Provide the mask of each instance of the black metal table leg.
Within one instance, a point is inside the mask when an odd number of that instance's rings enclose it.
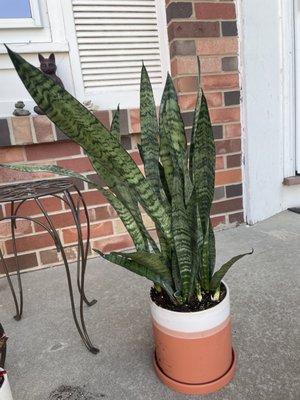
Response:
[[[0,249],[0,260],[3,265],[5,274],[7,278],[12,294],[16,309],[16,314],[15,319],[20,320],[22,315],[23,307],[23,295],[22,286],[15,231],[17,222],[17,219],[25,219],[33,222],[41,226],[47,231],[54,241],[57,251],[61,254],[65,269],[71,305],[71,309],[75,325],[81,338],[88,350],[95,354],[100,350],[94,346],[89,337],[85,323],[83,305],[85,303],[90,306],[96,303],[96,300],[88,301],[85,294],[85,276],[89,246],[90,234],[90,228],[88,212],[84,199],[77,187],[64,179],[64,182],[59,181],[60,185],[56,190],[53,186],[50,193],[49,190],[36,193],[31,193],[27,194],[27,198],[33,199],[45,218],[46,224],[42,223],[36,219],[31,217],[24,217],[17,214],[20,207],[27,199],[23,197],[11,199],[11,215],[0,220],[9,220],[11,224],[11,231],[13,247],[13,252],[16,262],[17,278],[19,293],[19,302],[3,255]],[[79,317],[77,317],[72,280],[69,265],[64,248],[57,230],[41,201],[40,197],[50,194],[57,197],[64,201],[72,213],[77,232],[77,284],[79,295]],[[86,242],[84,246],[83,234],[80,217],[80,205],[82,205],[87,227]],[[76,206],[69,189],[74,189],[78,196],[78,201]],[[14,201],[22,201],[15,208]],[[43,190],[46,181],[41,181]],[[57,194],[62,192],[62,197]]]

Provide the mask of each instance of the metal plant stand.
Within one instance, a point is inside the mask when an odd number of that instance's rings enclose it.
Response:
[[[16,292],[6,262],[0,248],[0,257],[10,288],[13,298],[17,314],[13,317],[18,321],[21,319],[23,310],[23,294],[16,238],[16,232],[18,220],[26,220],[31,221],[46,230],[52,238],[57,250],[61,254],[65,268],[70,298],[73,318],[79,334],[88,350],[95,354],[99,351],[92,343],[88,335],[84,319],[83,306],[85,302],[89,307],[96,303],[96,300],[89,301],[86,296],[84,284],[90,236],[90,228],[88,212],[84,199],[80,191],[72,181],[67,179],[57,179],[53,180],[45,180],[9,185],[0,187],[0,203],[10,203],[10,215],[0,219],[0,221],[9,221],[11,226],[11,232],[13,252],[15,258],[18,290],[18,295]],[[79,313],[76,311],[73,286],[69,266],[64,247],[57,230],[51,218],[41,200],[44,196],[53,196],[63,201],[72,214],[77,232],[77,286],[79,294]],[[45,218],[45,223],[35,218],[21,215],[20,211],[24,203],[31,198],[36,204]],[[87,225],[87,231],[84,239],[80,218],[80,207],[83,207],[84,218]],[[70,194],[75,191],[76,197]]]

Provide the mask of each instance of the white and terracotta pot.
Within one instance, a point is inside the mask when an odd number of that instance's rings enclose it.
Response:
[[[235,353],[232,348],[231,335],[229,290],[226,284],[226,295],[220,303],[209,309],[197,312],[175,312],[160,307],[151,300],[151,309],[155,347],[154,365],[157,374],[163,383],[172,389],[182,393],[193,394],[204,394],[214,392],[226,385],[234,376],[236,361]]]
[[[0,373],[3,373],[4,371],[3,377],[4,375],[4,381],[0,389],[0,400],[13,400],[8,379],[7,373],[1,368],[0,369]]]

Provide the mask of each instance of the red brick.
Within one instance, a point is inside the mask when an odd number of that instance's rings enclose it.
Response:
[[[196,105],[197,95],[198,94],[179,94],[178,99],[179,104],[182,111],[189,110],[195,111],[194,110]],[[205,94],[207,101],[209,107],[218,107],[222,106],[222,93],[218,92],[207,92],[209,93],[205,93]]]
[[[25,160],[25,156],[24,149],[23,147],[5,147],[1,148],[0,149],[0,161],[1,163],[5,163],[20,162]]]
[[[32,226],[30,221],[21,219],[17,221],[15,232],[16,236],[33,233],[32,232]],[[11,237],[11,223],[8,221],[3,221],[1,222],[0,223],[0,237],[4,238]]]
[[[93,222],[99,220],[101,220],[100,221],[118,217],[117,216],[117,214],[113,207],[109,205],[105,205],[105,206],[93,208],[88,210],[90,221]]]
[[[130,121],[130,133],[140,133],[141,130],[140,125],[140,113],[139,109],[132,109],[129,111]]]
[[[186,56],[184,57],[177,57],[173,62],[176,66],[176,73],[172,72],[173,76],[179,74],[197,74],[198,70],[197,63],[197,58],[194,56]]]
[[[26,254],[18,255],[18,261],[20,269],[22,270],[35,267],[39,265],[38,264],[37,258],[35,253],[28,253],[30,254]],[[16,261],[14,255],[13,257],[9,257],[5,258],[5,261],[9,272],[13,272],[16,271]],[[0,274],[4,274],[5,272],[2,264],[0,261]]]
[[[69,169],[75,172],[80,172],[78,173],[87,172],[94,171],[94,170],[90,161],[88,157],[81,157],[77,158],[71,158],[57,161],[57,165],[64,168]]]
[[[240,198],[236,198],[231,200],[221,201],[213,203],[211,213],[212,215],[217,214],[225,213],[233,211],[240,210],[243,208],[243,204],[242,197]]]
[[[108,203],[107,199],[98,191],[94,190],[93,191],[83,192],[82,194],[87,206],[98,205],[102,204],[106,204]],[[76,202],[78,197],[76,194],[75,196]]]
[[[216,157],[215,169],[217,170],[224,169],[224,158],[222,157]]]
[[[118,251],[126,249],[131,248],[133,247],[133,243],[130,236],[127,233],[123,235],[110,237],[108,238],[98,240],[93,242],[92,248],[98,249],[104,253],[108,253],[114,251]]]
[[[206,55],[222,55],[237,54],[238,50],[238,43],[237,38],[233,37],[224,37],[220,38],[206,38],[196,39],[196,54],[203,56]]]
[[[56,158],[61,158],[70,156],[80,154],[80,146],[74,142],[63,142],[61,143],[57,142],[55,143],[51,143],[35,145],[27,146],[26,151],[28,161],[40,160],[44,160]]]
[[[220,140],[216,141],[216,153],[219,154],[235,153],[241,150],[241,143],[240,139],[230,139],[228,140]]]
[[[36,204],[34,200],[27,200],[27,201],[23,203],[21,207],[19,209],[19,215],[26,216],[33,216],[42,214],[41,210],[39,208]],[[57,211],[62,210],[62,204],[60,199],[53,197],[50,197],[46,198],[42,198],[40,199],[41,203],[48,213]],[[10,215],[10,205],[6,203],[5,210],[6,215]],[[14,205],[17,206],[17,204]]]
[[[90,235],[91,233],[91,238],[95,238],[103,236],[108,236],[112,234],[113,234],[113,229],[112,222],[110,221],[104,221],[106,222],[101,222],[94,224],[92,224],[90,228],[91,228]],[[64,243],[72,243],[77,242],[77,231],[76,227],[72,227],[70,228],[66,228],[62,230],[63,235]],[[82,229],[83,233],[83,237],[86,237],[86,227],[85,225]]]
[[[231,122],[239,122],[240,120],[240,109],[239,107],[235,107],[233,108],[224,108],[214,109],[210,110],[210,116],[213,124]]]
[[[198,80],[197,76],[187,76],[183,77],[180,77],[175,79],[175,86],[178,92],[184,92],[182,93],[193,92],[197,92],[198,86]]]
[[[238,74],[220,74],[218,75],[207,75],[202,77],[202,85],[205,91],[206,90],[221,89],[238,88],[239,86],[239,78]]]
[[[185,56],[183,57],[178,57],[172,60],[173,69],[172,70],[172,75],[174,76],[178,74],[180,75],[193,74],[198,74],[197,59],[195,56]],[[201,74],[220,72],[222,71],[221,58],[217,57],[203,57],[201,60]]]
[[[40,116],[33,117],[33,123],[37,140],[39,143],[44,142],[52,142],[54,139],[52,125],[51,121],[46,116],[38,115]]]
[[[220,36],[220,27],[218,22],[183,21],[179,22],[178,21],[169,23],[168,32],[169,39],[170,43],[174,38],[193,38],[215,37]]]
[[[222,93],[218,92],[207,92],[209,93],[205,93],[205,98],[206,96],[207,102],[209,107],[218,107],[222,106]]]
[[[40,255],[41,261],[43,265],[54,264],[58,263],[59,262],[59,258],[58,253],[56,249],[48,249],[46,250],[40,251]]]
[[[110,126],[109,116],[109,112],[107,111],[97,111],[99,110],[93,112],[93,113],[98,120],[107,128],[111,127]]]
[[[33,142],[31,130],[30,117],[12,117],[11,120],[13,131],[13,135],[15,140],[15,144],[20,145],[26,144],[30,144]]]
[[[216,176],[216,182],[215,180],[216,186],[220,186],[232,183],[236,183],[241,182],[242,178],[242,176],[241,169],[233,169],[231,170],[217,171]]]
[[[231,223],[235,223],[240,224],[244,222],[244,216],[243,212],[239,212],[241,213],[237,213],[231,214],[229,216],[229,222]]]
[[[67,246],[69,247],[65,247],[65,253],[68,261],[71,261],[76,259],[77,257],[77,246]]]
[[[241,166],[241,154],[234,154],[236,155],[231,155],[227,156],[227,168],[233,168]]]
[[[140,155],[138,151],[130,153],[131,158],[132,158],[137,165],[141,165],[142,163],[142,161]]]
[[[236,18],[235,6],[234,4],[220,3],[212,3],[206,2],[208,3],[196,3],[195,6],[195,10],[196,18],[200,20],[215,20],[219,19],[223,20],[234,19]]]
[[[41,233],[41,234],[22,237],[16,239],[17,248],[19,252],[23,252],[33,250],[40,249],[45,247],[49,247],[54,245],[53,239],[51,237],[48,233]],[[10,254],[12,253],[13,249],[11,240],[7,240],[6,245],[7,253]]]
[[[213,228],[215,228],[222,224],[225,224],[225,215],[219,215],[221,216],[212,217],[211,220]]]
[[[56,229],[61,228],[68,226],[75,226],[75,225],[74,219],[71,212],[67,212],[63,213],[53,214],[49,216],[53,224]],[[45,218],[46,217],[40,217],[35,219],[38,221],[48,226],[47,222]],[[37,224],[35,224],[35,231],[38,232],[45,230],[43,228]]]
[[[197,97],[197,95],[195,94],[180,94],[178,97],[178,99],[179,105],[182,111],[189,110],[194,110],[196,105]]]
[[[225,137],[228,138],[233,138],[240,137],[241,135],[241,124],[234,124],[232,125],[226,125],[225,128]]]

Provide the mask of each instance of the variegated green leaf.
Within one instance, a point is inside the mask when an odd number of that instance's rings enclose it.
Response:
[[[1,167],[28,173],[45,172],[74,178],[79,179],[86,182],[93,187],[99,188],[97,184],[83,175],[56,165],[38,165],[22,164],[18,164],[2,163],[0,166]]]
[[[63,132],[72,139],[83,147],[83,148],[89,155],[95,169],[101,176],[101,168],[106,164],[110,166],[109,170],[120,179],[128,183],[137,196],[138,200],[146,211],[160,228],[168,240],[172,240],[171,231],[171,223],[170,218],[166,209],[149,183],[144,177],[130,156],[121,146],[117,139],[82,105],[66,91],[55,83],[36,68],[27,62],[19,55],[8,49],[9,55],[19,75],[25,86],[35,101],[45,113],[59,128]]]
[[[177,258],[181,280],[181,284],[182,296],[185,301],[188,297],[190,285],[192,257],[191,250],[191,235],[188,214],[185,208],[183,183],[178,174],[175,173],[173,181],[172,210],[172,229]]]
[[[251,252],[244,253],[234,257],[224,264],[222,266],[219,270],[215,272],[210,283],[210,291],[213,292],[218,289],[220,285],[223,278],[232,265],[245,256],[253,254],[253,248]]]
[[[189,297],[193,294],[196,284],[200,276],[201,267],[202,259],[203,237],[202,229],[195,192],[195,188],[192,193],[190,201],[187,207],[188,214],[191,233],[191,249],[192,253],[191,274],[190,286],[189,293]]]
[[[145,265],[142,265],[132,260],[119,255],[114,253],[108,254],[103,254],[99,249],[92,249],[96,252],[101,256],[107,260],[113,263],[121,266],[128,270],[146,278],[159,285],[165,290],[173,302],[176,302],[176,299],[174,297],[174,291],[168,282],[166,282],[162,276]]]
[[[121,142],[120,125],[120,111],[119,104],[113,116],[113,117],[110,129],[111,134],[115,136],[119,142]]]
[[[209,242],[210,237],[209,222],[207,222],[206,225],[206,231],[204,236],[202,252],[201,257],[201,267],[200,276],[201,288],[205,293],[209,292],[210,288],[210,240]]]
[[[165,281],[172,285],[172,277],[169,269],[166,265],[164,260],[163,260],[161,255],[157,254],[152,254],[148,252],[139,251],[134,253],[115,252],[112,254],[116,254],[125,258],[131,259],[141,265],[144,265],[154,272],[161,276]]]
[[[210,280],[214,272],[215,266],[216,257],[215,238],[213,227],[210,219],[209,226],[209,256],[210,254],[209,261],[209,275]]]
[[[166,125],[167,125],[166,108],[166,103],[168,96],[168,89],[166,83],[164,90],[161,101],[160,110],[159,124],[160,146],[159,150],[160,158],[164,173],[164,177],[167,184],[168,190],[164,189],[167,197],[167,192],[172,193],[173,177],[173,163],[170,148],[168,136],[168,131]],[[159,174],[162,175],[162,173]]]
[[[159,173],[159,169],[158,165],[159,161],[159,144],[158,137],[159,129],[157,120],[156,109],[152,88],[146,68],[143,63],[141,74],[140,97],[140,112],[141,134],[141,144],[145,174],[158,196],[160,195],[160,186],[161,188]]]
[[[207,224],[210,213],[211,206],[214,194],[215,164],[215,148],[212,128],[211,124],[206,100],[204,94],[202,94],[199,114],[196,120],[196,126],[193,139],[192,160],[192,174],[194,187],[195,187],[203,233],[205,233],[207,229]],[[198,113],[197,108],[199,105],[196,106],[196,114]]]
[[[184,181],[184,192],[186,205],[188,203],[192,190],[192,185],[189,174],[188,169],[187,146],[184,123],[181,115],[176,92],[173,82],[169,74],[168,75],[165,88],[166,94],[164,108],[161,114],[161,121],[162,119],[161,128],[164,130],[163,135],[167,138],[169,147],[170,154],[172,159],[173,169],[179,168],[181,170]]]

